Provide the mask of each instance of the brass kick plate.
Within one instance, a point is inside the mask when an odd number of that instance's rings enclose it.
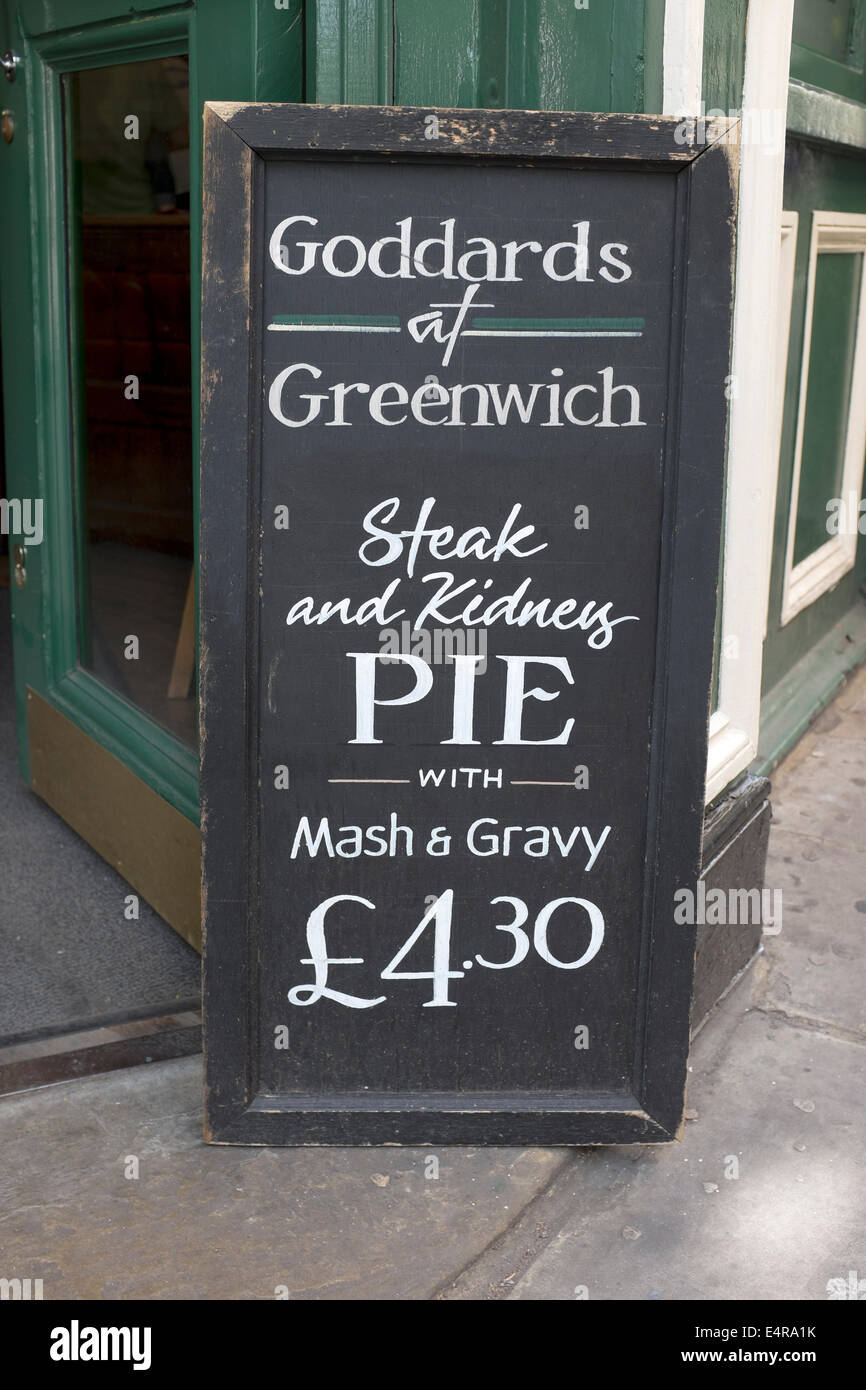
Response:
[[[27,705],[32,789],[132,886],[190,945],[201,951],[200,866],[200,830],[121,762],[32,689],[27,689]]]

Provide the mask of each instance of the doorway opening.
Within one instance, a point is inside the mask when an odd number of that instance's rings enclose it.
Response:
[[[196,747],[194,434],[191,359],[188,59],[183,54],[68,73],[61,84],[67,162],[69,364],[75,525],[76,622],[79,667],[191,749]],[[11,597],[17,574],[8,535],[0,536],[0,835],[5,887],[0,902],[0,1093],[197,1050],[200,1045],[200,957],[126,881],[29,788],[19,774],[13,674]],[[0,457],[0,497],[7,498],[6,474]],[[74,774],[66,761],[56,770],[60,781]]]

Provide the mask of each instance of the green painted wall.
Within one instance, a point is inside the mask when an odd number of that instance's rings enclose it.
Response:
[[[663,0],[590,0],[582,9],[569,0],[418,0],[322,0],[308,7],[307,71],[309,100],[352,103],[635,111],[660,110],[662,81]]]
[[[853,100],[866,102],[866,3],[862,0],[795,0],[791,70],[792,76],[809,84],[826,89]]]
[[[780,618],[788,524],[791,499],[796,429],[804,335],[806,292],[812,209],[817,208],[866,213],[866,158],[854,152],[842,153],[798,140],[789,140],[783,207],[799,213],[799,223],[779,475],[770,590],[768,631],[764,649],[763,692],[769,691],[794,665],[860,598],[866,571],[866,537],[859,538],[857,564],[838,584],[782,627]]]
[[[706,0],[704,23],[702,96],[707,110],[720,110],[726,113],[741,109],[745,58],[745,31],[749,0]]]

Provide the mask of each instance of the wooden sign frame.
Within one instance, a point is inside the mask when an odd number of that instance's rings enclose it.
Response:
[[[572,1145],[670,1141],[682,1127],[695,932],[673,921],[674,893],[699,877],[704,788],[723,493],[727,379],[730,347],[736,166],[732,121],[708,122],[702,144],[684,142],[682,122],[643,116],[282,105],[208,104],[205,109],[202,358],[200,663],[206,1138],[212,1142],[248,1144],[431,1144]],[[676,180],[670,363],[665,417],[664,490],[637,1019],[630,1084],[615,1093],[369,1091],[342,1087],[338,1075],[330,1092],[269,1094],[258,1081],[256,970],[260,950],[258,904],[263,871],[258,855],[257,695],[261,682],[258,634],[263,264],[260,210],[269,160],[434,163],[443,159],[472,166],[554,164],[565,169],[635,169]]]

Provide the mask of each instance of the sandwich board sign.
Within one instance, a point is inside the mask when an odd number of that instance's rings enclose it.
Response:
[[[209,104],[205,121],[200,605],[206,1137],[215,1142],[277,1144],[573,1144],[670,1141],[682,1123],[694,935],[674,921],[675,892],[698,879],[723,484],[735,180],[730,123],[717,122],[693,145],[673,120],[582,114]]]

